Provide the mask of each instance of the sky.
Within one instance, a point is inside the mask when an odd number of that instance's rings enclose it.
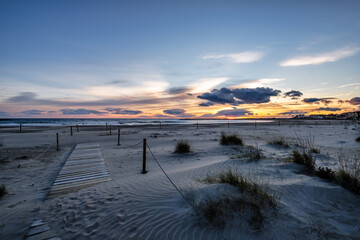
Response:
[[[227,0],[183,1],[90,1],[57,1],[53,0],[37,1],[0,0],[0,118],[175,118],[250,118],[291,117],[297,114],[336,114],[360,110],[360,0],[327,1],[233,1]]]

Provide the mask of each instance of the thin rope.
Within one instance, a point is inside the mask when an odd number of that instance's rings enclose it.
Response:
[[[133,145],[124,145],[120,144],[120,146],[130,147],[134,147],[139,145],[144,142],[142,141],[140,141],[140,142]]]
[[[210,225],[213,230],[223,239],[226,240],[225,238],[215,227],[198,209],[189,201],[179,189],[171,179],[162,167],[154,155],[151,149],[150,150],[150,146],[146,143],[147,147],[149,150],[153,158],[157,164],[169,181],[179,193],[183,198],[193,209],[196,212],[200,215],[204,217]]]
[[[48,149],[53,145],[49,144],[49,146],[40,154],[35,158],[33,159],[36,160],[39,158],[48,151]]]

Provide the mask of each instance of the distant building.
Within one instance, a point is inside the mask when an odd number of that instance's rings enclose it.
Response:
[[[292,118],[299,119],[317,119],[322,120],[320,119],[333,120],[337,119],[342,120],[351,120],[351,119],[355,120],[359,120],[360,118],[360,111],[356,111],[354,112],[350,112],[339,114],[326,114],[328,115],[322,114],[307,115],[301,114],[297,115]]]

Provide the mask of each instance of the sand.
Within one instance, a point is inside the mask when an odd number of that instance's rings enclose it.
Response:
[[[0,183],[6,185],[8,193],[0,199],[0,239],[23,239],[34,219],[42,218],[57,235],[63,239],[222,239],[221,235],[226,239],[360,239],[360,196],[354,194],[334,183],[304,173],[302,166],[284,161],[295,147],[298,138],[314,137],[314,144],[321,152],[315,155],[317,165],[337,169],[337,155],[340,151],[349,156],[360,155],[360,144],[354,140],[359,135],[357,123],[349,121],[321,121],[302,121],[282,120],[280,126],[275,122],[271,124],[244,124],[240,125],[231,124],[229,129],[226,124],[193,126],[175,125],[163,125],[161,130],[156,126],[121,127],[121,145],[117,146],[117,127],[113,127],[112,135],[105,131],[105,127],[80,127],[79,134],[75,129],[72,137],[68,127],[23,127],[24,133],[19,134],[16,128],[0,128],[0,137],[2,144],[0,148]],[[214,174],[231,168],[266,185],[280,197],[277,214],[269,213],[262,228],[257,230],[248,225],[241,214],[227,220],[225,226],[214,229],[205,219],[191,208],[168,180],[147,151],[147,174],[141,174],[142,166],[142,138],[146,138],[149,146],[163,168],[185,196],[190,197],[189,193],[202,197],[209,195],[231,194],[232,189],[223,185],[209,185],[197,180],[209,174]],[[89,142],[99,142],[112,180],[73,192],[51,198],[46,197],[55,178],[75,145]],[[263,158],[258,161],[251,161],[247,158],[235,158],[239,153],[238,147],[219,145],[220,132],[234,133],[241,137],[246,145],[261,149]],[[190,143],[192,151],[187,154],[173,154],[176,140],[185,139]],[[291,148],[276,147],[267,143],[276,136],[284,136]],[[60,151],[56,152],[56,132],[60,133]]]

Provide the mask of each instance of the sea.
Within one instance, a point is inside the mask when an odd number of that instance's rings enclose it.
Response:
[[[22,123],[22,126],[69,126],[79,124],[77,125],[92,126],[98,126],[107,124],[112,125],[132,126],[147,125],[156,125],[161,124],[165,125],[170,124],[183,124],[187,125],[196,124],[205,124],[230,123],[254,123],[255,121],[259,123],[264,122],[271,122],[274,120],[245,120],[239,119],[235,120],[217,119],[135,119],[105,118],[82,118],[41,118],[11,118],[6,119],[0,119],[0,127],[11,127],[18,126]]]

